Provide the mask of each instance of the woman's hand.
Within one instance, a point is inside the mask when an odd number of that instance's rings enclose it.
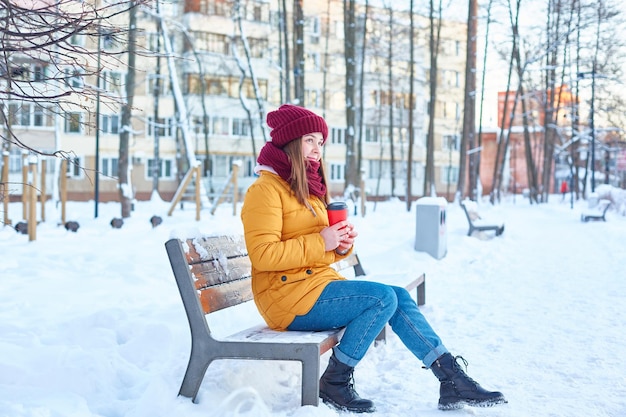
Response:
[[[341,221],[320,231],[320,233],[324,240],[326,252],[337,249],[341,251],[345,251],[351,248],[358,234],[354,229],[354,225],[346,221]]]

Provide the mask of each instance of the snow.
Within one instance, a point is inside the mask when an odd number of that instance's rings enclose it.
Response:
[[[344,415],[324,405],[300,407],[299,365],[289,362],[219,361],[211,365],[200,389],[197,404],[177,395],[189,356],[190,338],[186,318],[163,245],[171,236],[243,232],[239,216],[232,216],[232,205],[221,204],[213,217],[203,208],[201,221],[196,222],[193,203],[166,216],[170,204],[155,198],[149,202],[135,202],[135,210],[120,229],[112,229],[108,223],[121,212],[119,204],[99,204],[99,218],[93,219],[93,202],[67,204],[67,218],[81,224],[76,234],[57,225],[59,213],[51,201],[46,208],[47,220],[39,225],[35,242],[5,226],[0,230],[0,416],[73,417],[270,416],[327,417]],[[409,213],[402,201],[367,203],[367,215],[351,217],[359,232],[357,249],[368,275],[426,271],[426,304],[423,311],[453,354],[462,355],[469,361],[468,374],[487,388],[501,390],[510,403],[492,408],[464,408],[449,415],[526,417],[531,416],[626,416],[626,363],[622,357],[626,343],[626,281],[624,277],[626,218],[610,208],[606,222],[581,223],[580,214],[588,202],[561,202],[561,195],[552,195],[548,204],[531,205],[521,197],[493,206],[481,201],[479,209],[483,218],[504,218],[507,230],[497,238],[490,231],[468,238],[466,218],[458,204],[447,204],[447,255],[439,260],[414,249],[416,206]],[[373,346],[354,372],[358,393],[375,401],[378,416],[443,416],[437,409],[438,383],[392,334],[385,345]],[[209,317],[218,337],[262,322],[252,302]],[[21,219],[21,203],[10,203],[9,216],[15,225]],[[152,215],[161,215],[164,223],[153,229],[149,220]]]

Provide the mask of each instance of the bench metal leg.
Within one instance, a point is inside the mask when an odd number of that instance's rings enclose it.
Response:
[[[388,325],[386,324],[377,336],[374,343],[375,345],[376,346],[381,343],[386,343],[386,339],[387,329]]]
[[[306,352],[307,357],[302,362],[302,385],[301,402],[302,406],[309,405],[318,406],[319,400],[319,390],[320,368],[320,355],[319,350],[315,351],[311,349]]]
[[[208,367],[211,361],[211,359],[205,355],[192,349],[192,353],[180,388],[179,395],[191,398],[193,402],[196,402],[196,397]]]
[[[426,292],[425,285],[425,281],[424,281],[416,288],[417,294],[417,305],[420,306],[425,304],[425,298]]]

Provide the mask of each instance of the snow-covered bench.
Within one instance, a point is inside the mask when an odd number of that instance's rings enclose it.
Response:
[[[174,238],[165,243],[169,259],[185,309],[190,327],[192,340],[191,353],[179,394],[195,400],[205,374],[210,363],[217,359],[289,360],[302,362],[302,380],[301,405],[318,405],[320,369],[320,356],[339,343],[342,329],[316,332],[274,331],[263,325],[258,325],[219,340],[212,336],[208,321],[210,313],[252,300],[251,280],[251,266],[243,236],[206,236],[181,240]],[[408,290],[417,289],[417,305],[425,304],[425,274],[397,277],[389,284],[402,285]],[[350,256],[333,265],[338,271],[353,267],[355,278],[366,275],[356,253]],[[385,340],[385,328],[378,337],[376,341]]]
[[[601,199],[596,207],[582,213],[581,214],[581,222],[587,222],[590,220],[599,220],[606,221],[606,213],[611,205],[611,201],[606,199]]]
[[[502,234],[504,230],[504,223],[500,222],[487,222],[486,220],[482,219],[478,212],[478,208],[476,202],[466,199],[461,202],[461,207],[463,208],[469,224],[468,236],[470,236],[476,231],[495,231],[495,235],[498,236]]]

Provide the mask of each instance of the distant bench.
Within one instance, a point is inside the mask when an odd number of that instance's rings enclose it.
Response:
[[[184,240],[171,239],[165,244],[169,259],[185,309],[191,332],[192,342],[190,359],[178,394],[195,400],[206,371],[212,361],[220,359],[286,360],[302,362],[301,405],[318,405],[320,369],[320,356],[338,344],[343,329],[316,332],[296,331],[273,331],[263,324],[244,330],[220,340],[213,338],[205,315],[252,300],[251,279],[251,266],[243,236],[206,236]],[[410,290],[417,289],[417,305],[425,304],[425,274],[415,277],[403,278],[405,289]],[[352,267],[356,278],[366,274],[355,252],[332,266],[339,271]],[[377,341],[386,340],[386,327],[378,337]],[[397,274],[395,279],[390,284],[397,285],[400,279]]]
[[[590,220],[599,220],[606,221],[606,214],[608,210],[611,205],[611,201],[606,199],[601,199],[598,203],[598,205],[592,209],[588,211],[583,212],[581,215],[581,222],[587,222]]]
[[[498,236],[502,234],[504,230],[504,223],[498,222],[499,223],[493,222],[490,223],[481,218],[478,211],[476,202],[469,200],[462,200],[461,205],[467,218],[469,225],[469,230],[467,235],[470,236],[476,231],[495,231],[495,235]]]

